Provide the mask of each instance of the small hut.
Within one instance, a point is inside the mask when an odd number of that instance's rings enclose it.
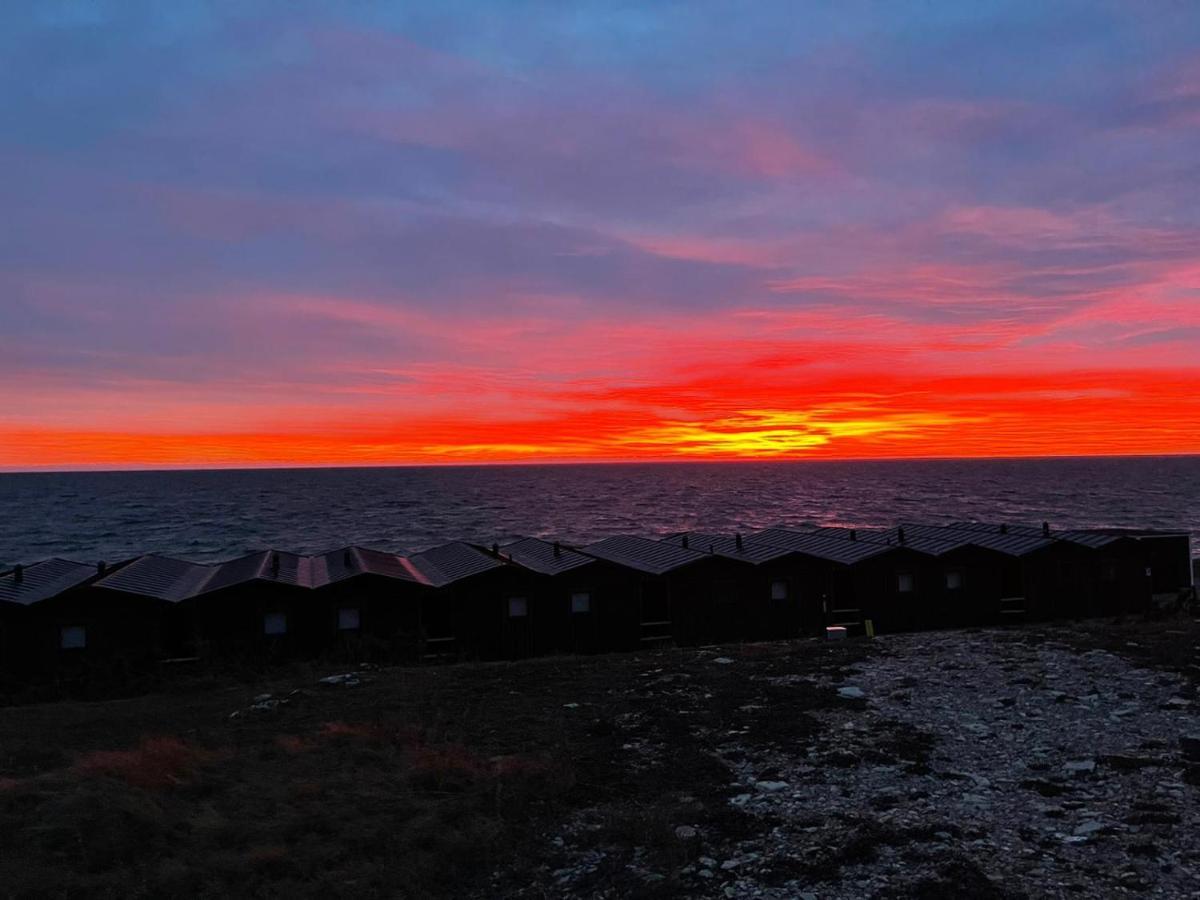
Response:
[[[607,639],[614,648],[635,649],[673,641],[684,646],[736,639],[741,627],[729,625],[741,615],[742,584],[748,566],[712,553],[661,541],[632,536],[614,536],[582,548],[581,552],[605,564],[596,569],[605,591],[612,594]]]
[[[424,657],[428,659],[449,658],[511,659],[532,655],[535,651],[535,628],[533,621],[537,611],[532,602],[532,584],[528,573],[504,561],[498,553],[490,553],[468,543],[457,541],[435,547],[406,558],[421,583],[432,589],[424,595],[421,610],[421,622]]]
[[[132,635],[121,632],[82,597],[81,590],[102,573],[95,566],[54,558],[26,566],[19,565],[0,575],[0,670],[20,678],[32,673],[51,671],[62,666],[137,647]]]
[[[182,603],[195,634],[199,651],[204,655],[271,661],[317,655],[327,646],[330,638],[311,594],[311,558],[275,550],[263,550],[214,566],[211,576]]]
[[[716,604],[713,630],[731,639],[746,640],[768,640],[787,639],[818,632],[823,625],[822,602],[825,567],[809,557],[789,549],[747,539],[742,536],[689,532],[669,536],[666,540],[679,546],[711,553],[740,564],[738,571],[737,604]]]
[[[560,543],[524,537],[499,549],[507,561],[531,574],[535,652],[593,653],[610,648],[607,640],[609,619],[618,617],[613,605],[619,599],[607,591],[602,564],[595,559]]]
[[[929,555],[902,544],[858,540],[857,536],[833,534],[814,529],[803,531],[774,527],[745,538],[747,543],[762,544],[789,550],[798,556],[807,558],[814,590],[821,590],[824,625],[838,625],[861,632],[867,619],[871,620],[878,631],[894,631],[909,629],[929,605],[930,588],[923,574],[928,568]]]

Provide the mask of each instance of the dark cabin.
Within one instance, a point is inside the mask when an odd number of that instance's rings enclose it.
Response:
[[[912,624],[917,628],[966,627],[1003,624],[1007,618],[1003,602],[1005,570],[1010,557],[1000,552],[973,542],[970,536],[943,532],[930,532],[920,525],[907,523],[890,529],[862,532],[867,540],[898,546],[903,538],[904,545],[925,555],[919,575],[924,588],[922,603]]]
[[[784,548],[746,540],[744,536],[690,532],[669,536],[666,540],[676,545],[711,553],[742,564],[737,591],[737,606],[717,604],[714,610],[714,630],[736,640],[778,640],[818,633],[823,627],[822,599],[825,568],[811,558]]]
[[[138,615],[146,621],[154,623],[152,639],[155,653],[160,658],[194,655],[196,651],[194,622],[183,602],[198,593],[216,573],[218,567],[152,554],[136,558],[116,571],[97,580],[90,588],[95,604],[100,608],[139,610]]]
[[[588,654],[610,649],[607,637],[609,619],[619,620],[619,612],[609,607],[620,601],[615,594],[602,589],[605,581],[601,562],[559,543],[524,537],[501,548],[501,553],[509,562],[531,573],[531,595],[534,605],[534,652],[540,654],[556,652]]]
[[[416,661],[421,655],[421,607],[431,590],[406,559],[398,555],[361,547],[348,547],[311,557],[310,578],[314,590],[312,598],[313,613],[327,635],[327,646],[335,657],[354,661],[371,660]]]
[[[312,657],[329,647],[329,635],[311,592],[311,559],[277,550],[264,550],[214,566],[211,577],[194,593],[182,601],[181,606],[193,630],[200,655],[267,661]]]
[[[1191,567],[1191,554],[1190,535],[1185,532],[1175,532],[1142,530],[1131,533],[1143,547],[1149,576],[1151,581],[1152,599],[1155,604],[1162,605],[1177,602],[1193,585]]]
[[[748,565],[707,552],[634,536],[614,536],[582,548],[582,552],[606,564],[596,570],[603,576],[606,592],[612,592],[608,638],[617,649],[635,649],[671,642],[689,646],[737,639],[736,632],[723,631],[729,622],[741,616],[740,597]]]
[[[877,632],[909,630],[929,606],[929,587],[922,575],[928,564],[928,555],[909,547],[860,540],[815,529],[803,531],[772,527],[747,537],[746,542],[784,548],[807,558],[816,577],[811,589],[821,593],[824,626],[840,625],[854,632],[862,632],[865,620],[871,619]]]
[[[432,589],[424,597],[421,610],[422,639],[425,659],[453,658],[464,659],[512,659],[533,655],[535,651],[535,619],[539,613],[533,598],[534,585],[530,573],[507,563],[499,556],[464,542],[450,542],[409,557],[407,561],[421,582]]]
[[[44,673],[131,648],[132,635],[118,628],[82,597],[81,590],[101,574],[95,566],[54,558],[26,566],[18,566],[0,575],[0,671],[23,680],[33,673]]]
[[[1132,534],[1111,530],[1080,529],[1058,533],[1059,539],[1089,549],[1091,556],[1088,566],[1090,604],[1084,615],[1106,616],[1149,612],[1153,602],[1153,580],[1145,546]]]
[[[949,526],[905,525],[911,531],[930,537],[960,537],[1004,555],[1006,560],[1002,582],[1002,611],[1007,621],[1077,618],[1088,614],[1093,607],[1092,592],[1095,561],[1091,548],[1057,538],[1047,524],[1040,528],[1021,525],[974,523],[957,523]]]

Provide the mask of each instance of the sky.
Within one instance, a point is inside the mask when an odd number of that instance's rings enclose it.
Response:
[[[0,467],[8,469],[686,459],[1061,455],[1200,452],[1200,12],[1192,2],[639,2],[373,3],[5,0],[0,12]]]

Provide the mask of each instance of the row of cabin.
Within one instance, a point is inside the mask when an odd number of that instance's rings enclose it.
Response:
[[[1190,546],[1187,533],[1107,529],[1067,531],[965,522],[944,525],[905,524],[889,529],[771,528],[746,536],[686,533],[659,540],[617,535],[578,549],[530,537],[491,550],[456,541],[408,557],[355,546],[311,557],[266,550],[218,564],[200,564],[157,555],[140,556],[110,569],[55,559],[0,574],[0,664],[8,670],[47,671],[100,659],[138,666],[172,657],[215,657],[266,660],[334,655],[349,659],[432,660],[517,658],[545,654],[629,650],[669,643],[685,645],[794,638],[837,625],[861,631],[868,620],[881,632],[1136,613],[1191,589]]]

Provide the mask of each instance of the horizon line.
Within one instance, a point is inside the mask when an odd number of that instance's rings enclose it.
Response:
[[[176,473],[221,471],[228,472],[393,469],[499,468],[554,466],[680,465],[799,463],[879,462],[1030,461],[1059,460],[1200,458],[1200,451],[1144,453],[1039,454],[937,456],[778,457],[762,458],[748,457],[591,459],[529,460],[495,460],[436,462],[408,462],[353,464],[337,463],[297,465],[281,461],[255,465],[237,463],[228,465],[182,466],[108,467],[102,465],[77,468],[44,467],[34,468],[10,468],[0,466],[0,475],[126,473],[172,472]]]

